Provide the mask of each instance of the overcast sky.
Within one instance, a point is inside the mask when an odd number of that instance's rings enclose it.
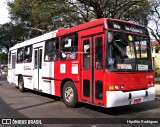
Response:
[[[6,0],[0,0],[0,24],[2,24],[6,23],[10,21],[9,18],[8,11],[6,3]]]

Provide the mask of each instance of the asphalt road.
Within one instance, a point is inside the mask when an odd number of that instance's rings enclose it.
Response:
[[[76,126],[77,127],[84,127],[82,126],[90,127],[96,127],[121,126],[123,127],[130,126],[130,123],[126,124],[130,120],[134,122],[139,122],[139,120],[154,120],[154,121],[158,120],[159,124],[153,124],[152,126],[159,126],[160,122],[160,100],[160,96],[157,96],[156,100],[154,101],[133,105],[107,109],[95,106],[85,104],[81,104],[76,108],[70,108],[66,107],[64,103],[57,97],[52,96],[29,90],[23,93],[19,92],[19,91],[14,85],[10,85],[6,80],[6,76],[2,75],[0,77],[0,118],[3,119],[18,118],[15,120],[24,120],[24,122],[29,119],[42,120],[42,125],[37,125],[38,127],[43,126],[53,126],[68,127],[68,126],[72,127]],[[16,124],[12,121],[13,125],[4,124],[0,126],[9,126],[21,127],[21,124]],[[133,126],[145,126],[146,124],[133,124]],[[28,127],[37,126],[31,124],[29,125],[23,125]],[[110,124],[99,124],[103,121]],[[83,124],[87,122],[91,124]],[[152,124],[147,124],[149,127]],[[153,118],[159,118],[159,119],[151,119]],[[57,124],[61,122],[63,124]],[[121,122],[124,123],[125,124],[121,124]],[[47,118],[49,119],[42,119]],[[47,125],[46,123],[47,120]]]

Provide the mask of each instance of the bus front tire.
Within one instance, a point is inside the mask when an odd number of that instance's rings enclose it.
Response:
[[[24,85],[24,81],[22,76],[20,76],[18,81],[18,85],[20,92],[24,92],[25,90]]]
[[[63,88],[62,92],[63,91],[62,95],[64,103],[69,107],[73,107],[72,108],[76,107],[76,105],[78,101],[77,91],[75,85],[72,83],[74,82],[68,81],[64,84]]]

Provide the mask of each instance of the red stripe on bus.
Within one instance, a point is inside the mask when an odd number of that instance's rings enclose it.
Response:
[[[42,77],[42,79],[46,79],[53,80],[57,80],[61,81],[62,80],[51,77]]]
[[[31,75],[21,75],[24,77],[34,77]],[[16,76],[19,76],[19,74],[16,74]]]

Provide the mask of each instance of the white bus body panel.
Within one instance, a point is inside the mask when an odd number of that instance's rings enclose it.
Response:
[[[23,73],[21,74],[25,75],[23,77],[24,83],[24,87],[29,89],[33,89],[33,83],[32,79],[33,67],[33,63],[24,63],[22,67],[23,69]],[[20,74],[19,72],[18,74]],[[33,62],[33,59],[32,60]]]
[[[8,64],[8,71],[7,80],[11,85],[11,76],[12,78],[11,72],[12,74],[11,64]]]
[[[43,62],[42,67],[42,71],[45,73],[42,74],[43,80],[43,85],[44,83],[43,88],[43,92],[48,93],[54,95],[55,95],[55,85],[54,80],[50,80],[49,78],[54,78],[54,62]]]
[[[38,59],[39,55],[41,49],[42,50],[42,54],[43,54],[45,53],[43,53],[44,49],[44,42],[43,42],[41,43],[40,43],[33,45],[33,89],[34,89],[38,90],[43,91],[42,86],[42,68],[39,68],[38,64],[39,65],[40,65],[39,61],[39,57]],[[37,65],[35,65],[35,61],[37,61]],[[35,57],[37,54],[37,59],[35,59]],[[42,59],[43,62],[43,55],[42,56],[41,60]],[[41,61],[40,62],[43,63]]]
[[[54,77],[54,62],[44,62],[44,49],[45,41],[56,37],[57,30],[37,37],[23,42],[18,44],[17,44],[11,48],[10,47],[11,54],[14,50],[15,54],[16,57],[17,55],[17,49],[23,47],[31,45],[33,45],[32,56],[32,62],[30,63],[16,63],[15,67],[15,71],[11,70],[12,66],[12,64],[8,64],[8,68],[10,68],[8,71],[8,75],[7,79],[10,83],[14,82],[18,87],[18,76],[21,75],[23,76],[24,83],[24,87],[30,89],[36,89],[49,94],[55,95],[55,93],[54,80],[52,80],[42,79],[42,75],[44,77]],[[37,48],[41,48],[42,50],[42,68],[43,69],[35,70],[34,65],[34,59],[35,61],[34,54],[35,56],[34,51]],[[39,74],[39,76],[36,75]]]
[[[15,73],[16,69],[15,70],[16,66],[16,50],[14,50],[11,52],[10,63],[9,65],[8,63],[8,74],[7,79],[9,83],[11,83],[16,84],[15,75],[16,71]]]

